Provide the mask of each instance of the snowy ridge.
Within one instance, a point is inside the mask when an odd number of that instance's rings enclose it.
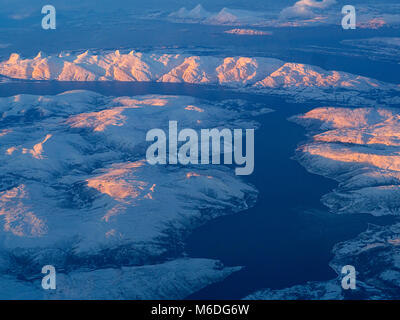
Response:
[[[131,52],[125,54],[118,51],[108,53],[94,54],[87,51],[80,54],[64,53],[57,55],[46,55],[40,52],[34,59],[23,59],[17,54],[12,54],[9,59],[0,63],[0,74],[11,78],[35,80],[82,81],[151,81],[173,83],[183,83],[221,85],[242,90],[285,95],[297,100],[313,99],[326,100],[333,100],[339,103],[370,104],[380,101],[387,104],[394,104],[400,101],[400,86],[381,82],[376,80],[339,71],[327,71],[318,67],[297,63],[286,63],[278,59],[258,57],[229,57],[207,56],[192,56],[184,54],[163,54]]]
[[[23,59],[17,54],[12,54],[8,60],[0,63],[0,74],[14,78],[23,79],[70,81],[102,81],[106,80],[129,81],[144,81],[177,82],[237,85],[253,84],[264,79],[268,75],[280,68],[284,64],[281,60],[264,58],[230,57],[224,58],[209,56],[191,56],[183,54],[150,54],[131,51],[127,54],[121,54],[118,50],[114,52],[96,55],[87,51],[81,54],[64,54],[49,56],[39,53],[34,59]]]
[[[400,113],[397,109],[379,108],[364,108],[352,109],[327,107],[315,109],[303,115],[293,117],[292,120],[305,126],[314,132],[310,142],[298,148],[296,158],[311,172],[323,175],[334,179],[340,182],[338,188],[322,198],[323,203],[336,213],[370,213],[377,216],[382,215],[399,215],[400,200]]]
[[[250,8],[246,10],[230,8],[225,7],[218,11],[209,12],[200,4],[189,10],[183,7],[176,11],[172,12],[164,18],[175,23],[194,23],[212,25],[246,26],[263,27],[297,27],[327,25],[340,25],[341,18],[340,11],[341,7],[338,1],[325,0],[321,1],[300,0],[294,1],[293,5],[286,7],[279,11],[272,8],[268,10],[253,10],[256,8]],[[368,4],[362,4],[357,4],[360,9],[360,13],[357,19],[357,28],[378,29],[384,27],[397,27],[400,21],[399,16],[399,5],[392,3],[388,13],[386,5],[382,3]]]
[[[0,99],[0,281],[8,288],[33,285],[22,280],[34,279],[43,265],[52,264],[64,274],[63,278],[69,285],[57,293],[61,298],[144,298],[183,297],[215,281],[219,281],[237,268],[214,267],[216,262],[197,259],[183,260],[182,238],[194,227],[220,215],[245,209],[254,203],[258,191],[234,175],[234,171],[222,166],[151,166],[144,160],[146,148],[145,136],[148,129],[161,128],[167,130],[169,119],[177,119],[179,127],[196,129],[218,127],[258,127],[245,111],[249,106],[244,102],[237,100],[222,101],[214,104],[188,97],[157,95],[113,98],[87,91],[72,91],[53,96],[21,95]],[[144,282],[124,295],[120,295],[119,285],[109,288],[108,283],[123,281]],[[75,287],[85,277],[94,281],[104,281],[104,292],[99,292],[86,283],[84,292]],[[166,281],[171,274],[168,268],[178,270],[177,278],[184,282]],[[255,114],[271,110],[252,105]],[[144,273],[142,281],[128,274]],[[27,298],[34,298],[37,291],[29,289]],[[81,272],[85,269],[96,270],[88,276]],[[163,280],[160,284],[154,275],[159,273]],[[7,297],[7,292],[1,291],[1,297]],[[23,262],[27,257],[30,262],[28,266]],[[10,297],[18,293],[8,291]],[[147,269],[154,279],[147,275]]]
[[[204,9],[202,5],[199,4],[193,8],[194,9],[189,10],[184,7],[181,8],[177,11],[173,12],[168,15],[168,20],[175,22],[194,23],[199,23],[215,25],[246,25],[265,24],[265,13],[261,12],[246,10],[232,9],[224,7],[218,12],[210,12]]]

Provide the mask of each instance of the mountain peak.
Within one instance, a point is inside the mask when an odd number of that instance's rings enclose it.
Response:
[[[44,57],[46,55],[42,52],[44,51],[39,51],[35,58],[33,59],[39,59]]]
[[[8,63],[13,63],[17,62],[20,58],[20,55],[16,53],[12,53],[9,58]]]

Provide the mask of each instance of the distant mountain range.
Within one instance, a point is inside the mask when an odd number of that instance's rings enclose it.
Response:
[[[242,90],[285,95],[297,100],[306,99],[331,100],[344,103],[375,105],[377,101],[385,99],[385,104],[392,104],[399,103],[400,85],[385,83],[369,78],[339,71],[328,71],[318,67],[299,63],[285,62],[278,59],[258,57],[191,56],[186,54],[169,54],[132,52],[122,53],[118,50],[114,52],[95,54],[88,51],[79,54],[63,53],[56,55],[46,55],[40,52],[36,57],[29,59],[23,59],[17,54],[12,54],[8,60],[0,62],[0,75],[11,78],[35,80],[80,81],[150,81],[174,83],[215,84]]]

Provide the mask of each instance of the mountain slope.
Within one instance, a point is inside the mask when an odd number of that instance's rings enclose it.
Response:
[[[234,170],[224,166],[202,165],[183,166],[165,165],[150,165],[145,160],[147,130],[160,128],[168,132],[168,120],[177,120],[179,128],[191,128],[195,129],[219,127],[257,127],[257,123],[248,116],[248,104],[238,99],[213,103],[188,97],[155,95],[128,97],[109,97],[87,91],[71,91],[54,96],[21,95],[0,99],[0,285],[14,290],[0,291],[1,298],[18,297],[18,288],[26,286],[27,294],[24,298],[37,298],[41,267],[48,264],[54,265],[60,276],[60,288],[55,294],[61,298],[182,298],[211,283],[222,279],[238,269],[224,267],[211,260],[184,259],[183,239],[191,229],[213,218],[248,208],[256,201],[257,190],[234,174]],[[272,111],[253,104],[252,115]],[[122,294],[119,288],[131,284],[136,286]],[[93,287],[91,281],[102,283]]]
[[[323,203],[336,213],[356,213],[363,212],[375,215],[399,215],[400,197],[400,133],[399,129],[400,115],[398,109],[380,108],[362,108],[354,109],[325,107],[314,109],[303,115],[296,116],[291,119],[304,126],[313,132],[311,141],[298,148],[296,158],[311,172],[323,175],[339,181],[339,187],[331,193],[322,198]]]
[[[0,63],[0,75],[18,79],[72,81],[148,81],[221,85],[242,90],[278,94],[289,96],[297,100],[305,99],[332,100],[342,103],[373,104],[378,100],[390,104],[394,104],[400,102],[400,91],[399,86],[382,82],[372,79],[338,71],[327,71],[318,67],[296,63],[286,63],[277,59],[257,57],[228,57],[206,56],[191,56],[184,54],[163,54],[132,52],[125,54],[118,51],[108,53],[94,54],[87,51],[80,54],[65,53],[47,56],[40,52],[34,59],[23,59],[17,54],[12,54],[9,59]]]

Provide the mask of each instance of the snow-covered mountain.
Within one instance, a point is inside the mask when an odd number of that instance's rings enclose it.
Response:
[[[318,67],[297,63],[287,63],[277,59],[258,57],[191,56],[186,54],[165,54],[130,52],[125,54],[118,51],[108,53],[94,54],[87,51],[81,54],[63,53],[56,55],[47,55],[40,53],[33,59],[23,59],[17,54],[12,54],[9,59],[0,63],[0,75],[18,79],[72,81],[105,81],[109,80],[126,81],[152,81],[174,83],[213,84],[221,85],[242,90],[285,95],[297,100],[313,99],[322,100],[333,100],[338,103],[369,104],[376,104],[377,100],[389,104],[400,103],[400,86],[386,83],[372,79],[338,71],[327,71]]]
[[[323,25],[340,25],[342,17],[341,12],[342,5],[337,1],[323,0],[325,1],[301,1],[293,1],[292,5],[285,7],[279,1],[277,6],[269,4],[267,11],[265,8],[257,9],[251,6],[240,9],[224,7],[218,11],[208,11],[200,4],[189,10],[184,7],[170,13],[166,17],[167,20],[175,23],[193,23],[215,25],[271,27],[277,28],[284,27],[304,27],[308,26],[313,27]],[[364,2],[357,3],[358,12],[357,17],[357,28],[372,29],[378,29],[384,27],[398,27],[400,22],[399,13],[400,8],[398,4],[391,3],[389,12],[387,3],[366,3]]]
[[[200,4],[199,4],[190,10],[188,10],[184,7],[180,8],[178,11],[170,13],[169,16],[170,18],[175,19],[192,20],[199,21],[204,20],[212,16],[212,13],[211,13],[204,9],[202,5]]]
[[[200,4],[189,10],[183,7],[176,11],[169,14],[167,19],[174,22],[197,23],[201,23],[215,25],[234,25],[238,26],[243,25],[254,25],[266,23],[266,15],[264,12],[245,10],[236,9],[232,9],[225,7],[217,12],[210,12],[204,9],[202,5]]]
[[[400,292],[400,268],[399,264],[400,256],[400,223],[390,226],[382,227],[370,225],[367,231],[364,232],[354,239],[343,242],[336,245],[333,250],[334,257],[329,264],[338,275],[338,277],[329,281],[323,281],[319,282],[315,281],[302,285],[298,285],[284,289],[276,290],[267,289],[258,291],[246,297],[246,299],[277,300],[275,299],[304,300],[371,299],[375,300],[384,299],[398,299]],[[343,290],[341,284],[343,276],[341,272],[344,265],[351,265],[355,267],[357,273],[356,278],[356,290]]]
[[[370,213],[374,215],[399,215],[400,197],[400,115],[399,109],[379,108],[361,108],[355,109],[326,107],[315,109],[303,115],[293,117],[292,120],[303,125],[313,132],[311,141],[298,148],[296,158],[311,172],[323,175],[334,179],[340,182],[338,188],[322,198],[323,203],[336,213]]]
[[[40,271],[43,265],[54,265],[67,285],[60,285],[55,295],[61,298],[181,298],[215,281],[219,281],[237,269],[216,265],[216,261],[183,258],[182,238],[194,227],[218,216],[247,208],[256,200],[257,190],[234,175],[234,171],[223,166],[151,166],[144,160],[147,143],[145,137],[148,129],[159,128],[167,130],[169,119],[177,120],[179,127],[196,129],[218,127],[256,127],[257,123],[245,111],[248,107],[245,102],[234,100],[211,103],[192,98],[176,96],[162,96],[108,97],[88,91],[72,91],[53,96],[19,95],[0,99],[0,285],[8,290],[0,292],[0,298],[18,297],[21,288],[28,288],[24,298],[37,298],[35,287],[39,286]],[[119,288],[131,285],[131,289],[124,292]],[[259,112],[267,112],[271,110],[258,108]]]

